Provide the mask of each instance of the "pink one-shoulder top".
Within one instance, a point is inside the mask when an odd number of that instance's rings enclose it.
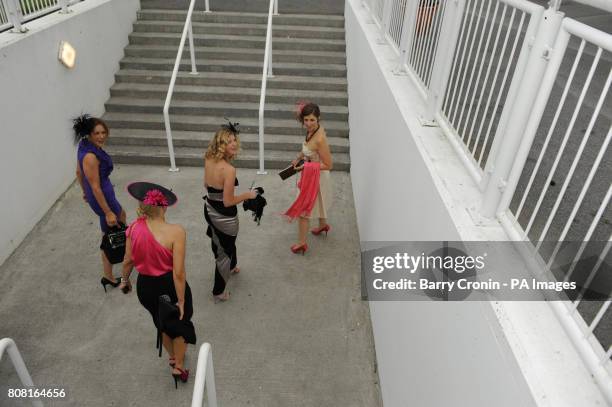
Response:
[[[131,256],[135,267],[140,274],[157,277],[165,274],[173,270],[173,254],[171,250],[165,247],[157,241],[147,225],[145,217],[141,217],[132,223],[128,228],[125,235],[131,239]]]

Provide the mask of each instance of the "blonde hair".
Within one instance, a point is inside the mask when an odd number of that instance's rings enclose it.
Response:
[[[158,216],[163,211],[163,207],[160,207],[151,205],[147,205],[141,202],[136,210],[138,218],[139,217],[143,217],[152,218]]]
[[[238,135],[226,128],[220,128],[216,133],[209,143],[205,156],[206,159],[213,159],[217,161],[219,160],[226,159],[225,154],[226,148],[229,143],[232,136],[234,136],[236,140],[238,148],[240,148],[240,141]]]

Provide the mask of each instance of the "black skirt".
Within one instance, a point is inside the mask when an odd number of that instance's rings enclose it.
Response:
[[[164,294],[169,296],[173,304],[178,302],[176,291],[174,286],[173,275],[172,271],[161,276],[156,277],[139,274],[137,281],[137,295],[140,302],[150,313],[157,329],[158,327],[158,312],[159,296]],[[195,330],[191,318],[193,314],[192,294],[189,286],[186,282],[185,286],[184,305],[184,315],[182,320],[177,320],[165,322],[162,332],[166,334],[171,338],[183,337],[186,343],[195,344],[196,340]]]

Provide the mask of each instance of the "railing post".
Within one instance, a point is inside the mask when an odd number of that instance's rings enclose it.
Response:
[[[204,391],[206,389],[207,395],[208,407],[217,407],[216,389],[214,375],[211,346],[208,342],[201,345],[198,355],[198,359],[191,406],[194,407],[202,407]]]
[[[191,73],[192,75],[196,75],[198,74],[195,60],[195,51],[192,28],[192,18],[189,22],[188,33],[189,43],[191,62],[192,69]]]
[[[275,0],[274,7],[274,15],[279,15],[278,10],[278,0]]]
[[[205,0],[205,11],[203,12],[208,13],[212,12],[210,10],[209,0]]]
[[[513,167],[508,178],[507,184],[496,212],[504,211],[510,204],[514,192],[518,183],[534,139],[547,102],[550,96],[557,74],[562,62],[564,53],[571,36],[566,31],[561,31],[558,36],[552,52],[551,58],[548,64],[546,74],[543,79],[539,88],[539,92],[524,130],[524,136],[517,152]]]
[[[452,64],[452,60],[457,46],[462,19],[466,4],[465,0],[446,1],[442,23],[437,49],[433,64],[433,69],[431,75],[431,80],[426,105],[426,116],[421,119],[422,124],[434,125],[436,113],[440,110],[443,100],[443,96],[449,81]]]
[[[22,24],[24,18],[19,4],[18,5],[18,0],[5,0],[6,7],[8,14],[8,18],[9,22],[13,25],[13,29],[11,29],[11,32],[20,33],[24,33],[28,31],[27,28],[23,27]]]
[[[5,350],[8,352],[9,356],[21,382],[24,387],[34,387],[34,384],[15,342],[10,338],[4,338],[0,340],[0,361]],[[38,407],[42,407],[43,405],[41,401],[37,399],[33,399],[32,402],[33,406]]]
[[[59,13],[64,14],[68,14],[72,12],[68,7],[70,2],[69,0],[59,0],[58,2],[61,7],[61,9]]]
[[[409,57],[409,51],[413,41],[414,36],[417,12],[419,4],[419,0],[407,0],[406,6],[404,12],[402,31],[400,38],[400,47],[399,45],[400,54],[397,67],[393,71],[394,74],[399,75],[407,72],[405,68]]]
[[[523,137],[526,126],[543,79],[553,45],[562,21],[563,14],[549,8],[544,12],[540,21],[533,45],[527,61],[525,70],[516,93],[516,98],[511,107],[507,122],[508,123],[496,153],[491,160],[491,176],[484,190],[482,206],[480,212],[485,217],[491,218],[495,216],[507,183],[508,177],[512,168]]]

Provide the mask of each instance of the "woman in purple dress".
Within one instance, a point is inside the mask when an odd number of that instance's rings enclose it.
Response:
[[[78,144],[76,175],[83,192],[83,198],[99,218],[100,227],[103,234],[107,232],[110,227],[117,226],[119,222],[126,224],[126,214],[117,200],[109,177],[113,169],[112,158],[102,149],[109,135],[108,126],[100,119],[86,115],[82,115],[74,120],[75,140]],[[112,265],[101,249],[103,269],[102,285],[106,292],[106,285],[117,287],[121,281],[113,276]]]

